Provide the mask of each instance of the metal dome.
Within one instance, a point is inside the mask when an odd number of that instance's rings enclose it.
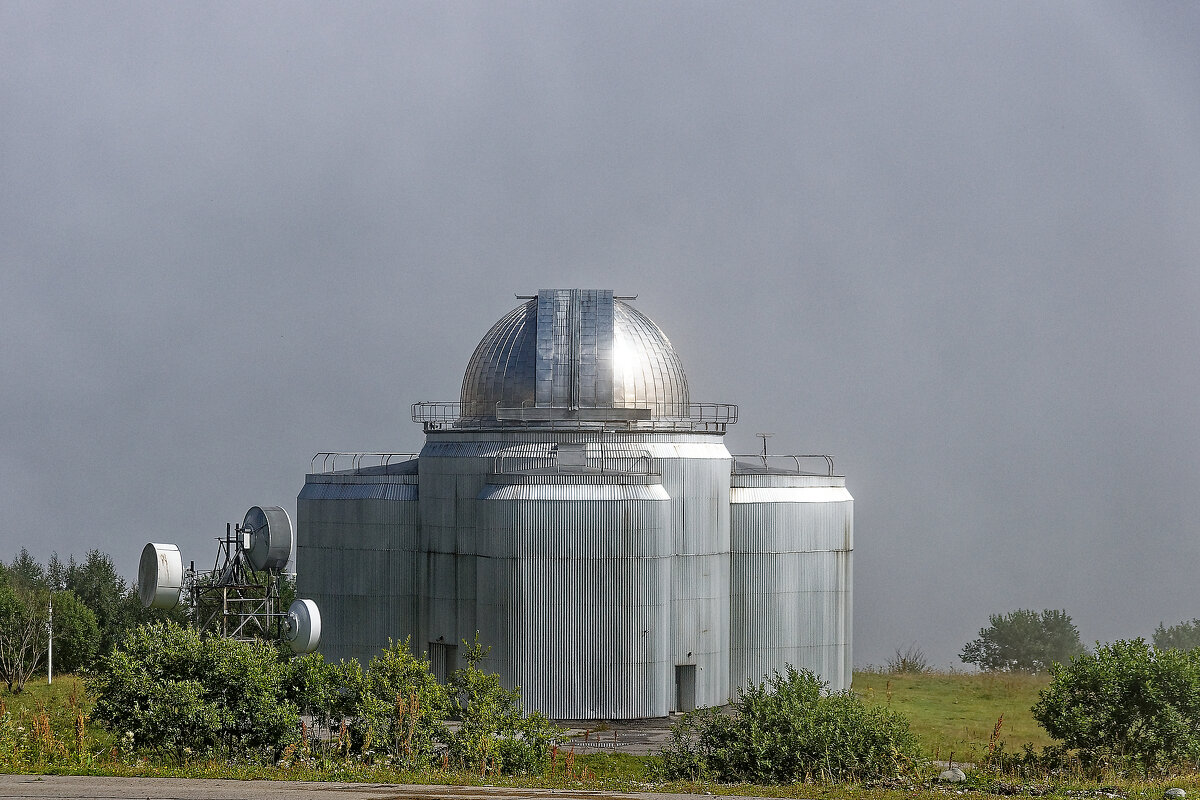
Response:
[[[652,320],[607,290],[545,290],[503,316],[480,341],[467,366],[460,395],[462,416],[522,422],[568,418],[583,420],[641,419],[688,416],[689,399],[687,380],[681,361],[664,333]]]

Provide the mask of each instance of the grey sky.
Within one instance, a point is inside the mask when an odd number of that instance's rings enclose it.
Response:
[[[212,539],[253,504],[293,506],[311,455],[319,450],[418,450],[423,436],[407,415],[411,401],[455,398],[472,347],[521,292],[580,285],[633,294],[679,349],[697,400],[739,403],[742,421],[727,438],[734,452],[755,450],[755,431],[772,431],[775,451],[833,453],[856,498],[856,663],[877,663],[913,641],[944,666],[997,610],[1067,608],[1087,641],[1150,634],[1157,623],[1200,616],[1194,589],[1200,473],[1200,50],[1200,10],[1192,4],[1023,3],[995,4],[608,3],[64,4],[0,2],[0,555],[110,551],[128,575],[145,540],[173,541],[199,563],[213,557]]]

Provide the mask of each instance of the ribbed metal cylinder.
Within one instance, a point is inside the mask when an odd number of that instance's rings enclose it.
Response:
[[[316,602],[322,617],[322,631],[319,649],[328,660],[358,658],[365,663],[392,639],[403,640],[414,635],[418,597],[417,561],[418,531],[418,489],[415,460],[391,467],[398,474],[356,474],[352,472],[308,475],[297,500],[297,593]]]
[[[671,577],[671,642],[673,666],[695,666],[694,694],[686,698],[672,696],[672,711],[725,704],[730,696],[730,513],[729,496],[731,457],[720,436],[692,436],[638,437],[643,440],[588,445],[589,456],[629,469],[635,469],[639,458],[648,458],[662,472],[662,482],[670,497],[669,512],[673,554]]]
[[[672,696],[669,632],[672,542],[668,519],[668,494],[655,476],[590,475],[522,476],[504,484],[505,476],[496,476],[481,490],[478,610],[481,628],[495,633],[492,667],[508,682],[521,687],[524,706],[557,719],[618,719],[663,716],[670,712]]]
[[[733,686],[762,681],[765,676],[788,665],[811,669],[829,683],[832,690],[849,689],[852,675],[852,590],[853,500],[840,477],[762,473],[736,474],[731,477],[731,577],[730,588],[732,629],[731,662]]]
[[[456,647],[464,640],[471,642],[478,631],[486,645],[494,644],[490,632],[477,618],[478,583],[477,564],[478,539],[477,498],[503,452],[506,469],[525,469],[552,463],[555,443],[551,441],[520,442],[508,437],[493,438],[486,434],[470,433],[462,435],[430,436],[420,454],[420,493],[421,525],[418,552],[419,603],[414,648],[419,652],[438,643]]]
[[[484,642],[502,648],[505,644],[491,632],[489,618],[475,612],[486,598],[478,557],[493,534],[480,526],[477,496],[496,469],[511,473],[553,465],[558,444],[583,445],[588,463],[611,472],[644,472],[652,466],[668,495],[665,525],[670,534],[671,564],[669,572],[670,611],[665,622],[669,635],[670,655],[665,674],[670,712],[679,708],[674,687],[676,665],[694,666],[694,691],[684,705],[708,706],[724,704],[730,696],[730,632],[729,481],[731,458],[720,434],[512,430],[464,430],[431,432],[421,453],[421,547],[424,560],[420,638],[425,643],[470,641],[478,630]]]
[[[731,685],[729,668],[730,658],[731,624],[729,599],[730,585],[730,525],[729,480],[731,459],[723,443],[719,440],[709,444],[672,447],[674,457],[662,457],[663,483],[672,498],[671,517],[675,555],[672,566],[672,651],[675,665],[695,665],[695,689],[693,698],[678,698],[674,710],[721,705],[729,701]]]

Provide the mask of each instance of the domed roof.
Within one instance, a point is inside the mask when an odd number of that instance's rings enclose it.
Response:
[[[468,363],[461,390],[462,416],[527,421],[569,418],[583,420],[637,419],[687,416],[689,399],[687,381],[681,361],[665,335],[653,321],[607,290],[545,290],[503,316],[481,340]]]

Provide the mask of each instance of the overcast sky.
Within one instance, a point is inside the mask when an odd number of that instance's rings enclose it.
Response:
[[[293,507],[313,453],[327,450],[418,451],[424,438],[408,414],[414,400],[454,400],[474,344],[523,295],[545,287],[596,287],[633,295],[678,348],[696,401],[739,403],[742,419],[726,439],[735,453],[757,450],[756,431],[773,432],[773,451],[832,453],[856,500],[855,663],[877,663],[914,642],[945,667],[996,611],[1065,607],[1087,642],[1151,634],[1156,624],[1200,617],[1195,581],[1200,554],[1200,7],[1189,3],[243,3],[0,3],[0,557],[108,551],[131,578],[146,540],[178,542],[187,560],[210,561],[215,537],[256,503]]]

